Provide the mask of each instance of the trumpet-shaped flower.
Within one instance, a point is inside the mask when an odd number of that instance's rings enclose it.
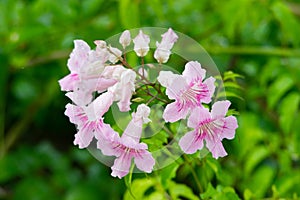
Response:
[[[75,137],[74,144],[79,146],[79,148],[86,148],[90,143],[95,135],[101,135],[103,127],[105,126],[102,117],[108,110],[112,104],[113,94],[110,92],[106,92],[101,95],[95,99],[92,103],[87,106],[80,106],[71,104],[67,104],[66,107],[65,115],[69,117],[70,122],[77,125],[78,131]],[[71,99],[77,103],[82,101],[73,93],[69,95]]]
[[[134,47],[134,51],[136,52],[137,56],[142,57],[146,56],[147,52],[148,54],[149,48],[150,39],[148,35],[144,34],[142,30],[140,30],[138,35],[133,39]]]
[[[205,78],[206,70],[202,69],[200,63],[194,61],[190,61],[185,65],[185,69],[181,75],[174,74],[170,72],[161,71],[159,75],[158,80],[161,84],[167,88],[166,93],[170,99],[174,99],[175,102],[168,104],[165,109],[163,115],[164,120],[168,122],[174,122],[184,118],[188,115],[191,110],[197,107],[202,107],[201,103],[210,103],[211,99],[215,89],[214,82],[215,80],[212,76],[204,81],[202,80]]]
[[[161,43],[156,42],[157,49],[155,50],[154,54],[154,58],[160,63],[166,63],[168,60],[171,53],[171,51],[170,51],[176,41],[177,41],[178,37],[174,31],[170,28],[169,28],[167,32],[162,35],[162,38]]]
[[[205,140],[207,149],[212,153],[214,158],[223,157],[227,155],[227,154],[221,142],[223,138],[233,139],[235,135],[235,130],[238,126],[236,118],[232,116],[225,117],[226,114],[230,105],[230,102],[226,100],[227,101],[220,101],[213,104],[211,112],[207,109],[203,107],[196,107],[192,112],[188,120],[188,126],[195,129],[187,133],[180,139],[179,144],[181,148],[185,153],[190,154],[195,153],[198,149],[202,149],[204,145],[203,141]]]
[[[97,147],[101,150],[104,155],[113,156],[117,157],[114,162],[113,166],[111,167],[112,171],[111,175],[117,177],[121,178],[128,174],[132,159],[134,158],[134,162],[139,170],[149,173],[153,170],[153,168],[155,161],[151,154],[147,149],[147,145],[144,143],[140,143],[140,139],[142,131],[142,125],[150,121],[148,118],[151,109],[144,104],[138,106],[136,113],[132,113],[132,119],[129,123],[127,127],[120,138],[119,134],[110,128],[105,128],[103,136],[98,138]]]
[[[70,71],[70,74],[58,81],[63,91],[74,91],[79,89],[87,88],[88,90],[84,91],[91,93],[95,91],[102,92],[115,83],[115,81],[110,78],[106,79],[101,77],[101,73],[102,73],[105,67],[105,62],[110,58],[108,52],[104,51],[99,51],[99,47],[96,51],[90,49],[87,43],[81,40],[74,40],[74,48],[71,54],[67,64]],[[87,85],[91,85],[91,87],[86,87]]]

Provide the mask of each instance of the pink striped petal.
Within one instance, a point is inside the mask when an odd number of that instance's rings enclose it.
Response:
[[[187,133],[180,139],[179,144],[179,145],[184,152],[188,154],[192,154],[196,152],[198,150],[203,148],[203,139],[200,134],[195,131],[191,131]]]

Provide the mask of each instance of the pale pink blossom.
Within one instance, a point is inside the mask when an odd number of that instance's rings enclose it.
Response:
[[[88,88],[85,86],[89,85],[87,92],[91,93],[95,91],[101,92],[105,91],[108,87],[113,85],[116,82],[110,78],[106,79],[101,77],[101,74],[105,68],[105,63],[109,58],[109,54],[106,52],[98,50],[91,50],[87,43],[81,40],[74,40],[74,48],[72,52],[68,61],[68,67],[71,73],[60,80],[59,79],[59,83],[63,91],[74,91],[79,89]]]
[[[132,113],[132,119],[129,123],[127,127],[120,138],[119,134],[112,129],[108,127],[104,130],[103,137],[98,137],[97,147],[101,150],[104,155],[113,156],[117,157],[114,162],[113,166],[111,167],[112,171],[111,175],[115,177],[121,178],[128,174],[132,159],[133,159],[138,169],[145,172],[150,173],[153,169],[155,161],[151,154],[148,150],[147,144],[143,143],[140,143],[140,139],[142,131],[142,127],[144,123],[148,123],[150,121],[148,118],[151,109],[144,104],[138,106],[136,113]]]
[[[233,139],[235,135],[235,130],[238,126],[236,118],[232,116],[225,117],[226,114],[230,105],[230,102],[226,100],[227,101],[219,101],[213,104],[212,108],[210,113],[208,109],[203,107],[196,107],[192,112],[188,120],[188,127],[195,129],[187,133],[179,140],[179,145],[184,152],[188,154],[194,154],[197,150],[202,149],[204,145],[203,141],[205,140],[206,147],[212,154],[215,159],[226,156],[227,154],[221,142],[223,138]]]
[[[98,97],[91,103],[87,106],[80,106],[71,104],[67,104],[66,107],[65,115],[69,117],[70,122],[77,125],[78,131],[75,137],[74,144],[79,146],[79,148],[86,148],[90,143],[95,135],[101,135],[103,127],[104,127],[103,116],[108,110],[112,104],[113,94],[108,92],[102,94]],[[76,93],[68,93],[70,98],[77,103],[82,100],[77,98]]]
[[[167,72],[161,71],[159,75],[158,80],[161,84],[167,88],[166,93],[169,98],[175,100],[175,102],[168,104],[165,109],[163,115],[164,120],[168,122],[174,122],[185,118],[189,114],[191,110],[197,107],[201,107],[203,103],[210,103],[213,94],[215,89],[214,81],[216,80],[212,77],[210,77],[204,81],[206,70],[201,68],[200,63],[195,61],[190,61],[185,65],[185,69],[181,75],[174,74],[171,72]]]
[[[131,36],[129,30],[125,30],[121,35],[119,39],[119,43],[123,46],[124,50],[127,46],[129,46],[131,42]]]
[[[144,34],[142,30],[140,30],[138,35],[133,39],[134,47],[134,51],[136,52],[137,56],[142,57],[146,56],[147,52],[148,54],[149,48],[150,39],[148,35]]]
[[[107,89],[114,94],[113,100],[118,102],[117,104],[121,112],[129,111],[130,109],[131,102],[130,102],[132,95],[135,90],[135,84],[136,74],[133,70],[124,68],[122,65],[117,65],[113,66],[107,66],[103,73],[103,77],[110,77],[118,81],[117,83]]]
[[[176,41],[177,41],[178,37],[174,31],[170,28],[169,28],[167,32],[163,34],[162,35],[162,39],[160,43],[158,42],[156,42],[157,49],[155,50],[154,54],[154,58],[160,63],[166,63],[168,60],[171,53],[171,51],[170,51]]]

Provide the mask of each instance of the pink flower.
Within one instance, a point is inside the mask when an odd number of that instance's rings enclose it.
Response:
[[[69,117],[71,123],[77,124],[78,131],[75,136],[74,145],[79,145],[79,148],[86,148],[90,143],[95,135],[102,134],[103,127],[105,127],[102,116],[107,112],[109,108],[112,104],[113,94],[109,92],[106,92],[97,97],[92,103],[87,106],[80,106],[71,104],[67,104],[66,107],[65,115]],[[68,96],[71,96],[71,99],[77,103],[81,101],[81,100],[77,98],[76,93],[72,93]]]
[[[198,149],[202,149],[204,145],[202,140],[205,140],[207,149],[212,152],[213,158],[223,157],[227,155],[227,154],[221,142],[223,138],[233,139],[235,134],[235,130],[238,126],[236,118],[232,116],[225,117],[226,114],[230,105],[230,102],[226,100],[227,101],[219,101],[213,104],[211,114],[207,108],[201,107],[196,107],[192,112],[188,120],[188,126],[195,129],[187,133],[179,140],[179,145],[184,152],[188,154],[194,154]]]
[[[142,57],[146,56],[147,52],[148,54],[149,48],[150,39],[148,35],[144,34],[142,30],[140,30],[138,35],[133,39],[134,47],[134,51],[136,52],[137,56]]]
[[[170,28],[169,28],[167,32],[162,35],[162,38],[161,43],[156,42],[156,44],[157,48],[154,54],[154,58],[160,63],[166,63],[168,60],[171,53],[170,49],[171,49],[176,41],[177,41],[178,37],[174,31]]]
[[[125,130],[120,138],[119,134],[109,127],[104,128],[104,138],[98,138],[97,147],[101,150],[104,155],[113,156],[117,157],[114,162],[113,166],[111,167],[112,171],[111,176],[117,177],[121,178],[128,174],[132,159],[134,158],[134,162],[139,170],[149,173],[153,170],[153,168],[155,161],[151,154],[147,149],[147,145],[144,143],[140,143],[140,139],[142,131],[142,124],[150,121],[148,118],[151,109],[144,104],[138,106],[136,113],[132,113],[132,119]]]
[[[68,67],[71,73],[60,80],[59,79],[59,83],[63,91],[72,91],[80,89],[85,88],[86,85],[92,85],[92,87],[88,87],[89,91],[85,91],[91,93],[95,91],[101,92],[105,91],[108,87],[114,85],[115,81],[111,79],[105,79],[100,76],[105,67],[105,62],[110,58],[108,53],[106,51],[100,51],[99,48],[95,51],[90,49],[87,43],[82,40],[74,40],[74,48],[72,52],[68,61]]]
[[[113,66],[107,66],[103,73],[104,78],[105,77],[110,77],[118,81],[117,83],[107,89],[114,94],[113,100],[114,98],[114,101],[118,101],[118,106],[121,112],[129,111],[130,109],[131,102],[130,102],[132,95],[135,90],[135,84],[134,82],[136,77],[136,73],[130,69],[126,69],[121,65],[117,65]]]
[[[194,61],[190,61],[185,65],[185,69],[181,75],[174,74],[171,72],[161,71],[159,75],[158,80],[162,85],[167,88],[166,93],[170,99],[174,99],[175,102],[168,104],[165,109],[163,115],[164,120],[168,122],[174,122],[186,118],[186,117],[192,109],[203,106],[200,103],[210,103],[213,94],[215,89],[214,83],[215,79],[211,77],[207,79],[203,82],[206,72],[206,70],[202,69],[200,63]]]
[[[79,75],[81,69],[87,62],[89,54],[90,48],[88,44],[82,40],[74,40],[74,48],[70,55],[67,65],[71,73],[65,77],[58,81],[63,91],[70,91],[74,89],[74,84],[80,80]]]
[[[125,30],[121,35],[119,39],[119,43],[123,46],[124,50],[128,45],[129,47],[131,40],[131,36],[129,31],[127,30]]]

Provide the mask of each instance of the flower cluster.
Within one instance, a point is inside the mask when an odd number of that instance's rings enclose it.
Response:
[[[203,148],[203,140],[215,159],[227,155],[221,143],[222,138],[233,139],[237,125],[236,118],[232,116],[226,117],[225,116],[230,105],[230,101],[220,101],[213,104],[210,112],[202,104],[210,104],[215,90],[214,77],[205,78],[206,72],[197,61],[191,61],[186,64],[182,75],[176,74],[169,71],[160,71],[155,84],[151,84],[145,75],[146,71],[142,67],[142,73],[136,70],[127,63],[123,53],[133,42],[133,48],[137,56],[143,59],[149,52],[150,37],[140,30],[137,36],[132,39],[130,32],[126,29],[118,40],[124,50],[109,46],[105,41],[99,40],[94,41],[96,47],[93,51],[86,42],[79,40],[74,41],[74,47],[67,64],[71,73],[58,81],[62,91],[67,91],[66,95],[73,102],[66,105],[65,115],[69,117],[70,122],[77,126],[78,131],[75,135],[74,144],[82,148],[87,148],[93,139],[97,140],[97,148],[101,150],[104,155],[116,157],[112,168],[112,176],[121,178],[128,174],[132,159],[139,170],[149,173],[154,169],[155,161],[146,144],[140,141],[143,130],[143,125],[151,121],[148,117],[151,109],[146,105],[153,100],[162,100],[148,91],[150,86],[162,93],[161,88],[154,85],[159,84],[166,88],[166,94],[170,100],[175,101],[167,105],[168,100],[162,102],[167,104],[163,114],[163,119],[167,122],[175,122],[182,119],[187,119],[189,127],[195,129],[186,134],[180,139],[179,144],[182,150],[189,154]],[[138,105],[135,112],[132,112],[132,118],[127,127],[121,135],[108,124],[104,123],[104,116],[115,101],[120,112],[131,111],[132,96],[135,92],[137,77],[141,77],[138,81],[143,81],[151,98],[147,103]],[[172,48],[178,39],[177,35],[171,28],[166,33],[162,34],[162,40],[156,43],[156,49],[153,56],[159,64],[165,63],[169,60]]]

